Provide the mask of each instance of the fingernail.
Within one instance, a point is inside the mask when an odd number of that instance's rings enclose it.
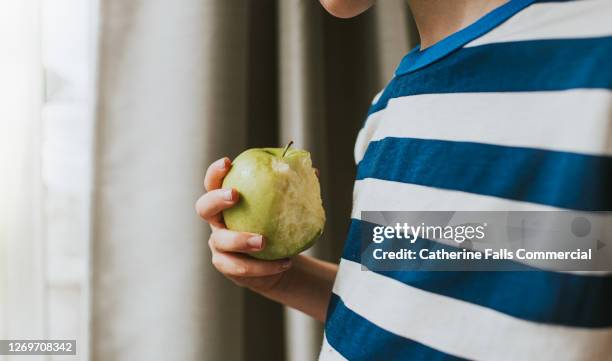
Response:
[[[263,239],[261,235],[257,235],[249,238],[247,241],[248,246],[253,249],[261,249],[263,244]]]
[[[229,190],[224,190],[223,195],[223,199],[227,201],[232,201],[234,198],[234,190],[232,189],[227,189]]]
[[[290,259],[286,259],[286,260],[281,261],[281,267],[282,269],[286,269],[290,267],[291,265],[291,261]]]
[[[215,162],[218,169],[223,170],[227,168],[228,158],[224,158],[226,157],[220,159]]]

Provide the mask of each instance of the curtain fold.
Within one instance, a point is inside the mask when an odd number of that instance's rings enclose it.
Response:
[[[43,265],[45,254],[43,233],[44,221],[41,201],[43,190],[41,175],[40,141],[42,132],[40,111],[43,100],[41,95],[44,89],[43,76],[41,69],[40,30],[38,19],[41,4],[37,2],[2,2],[0,6],[0,45],[2,49],[0,56],[0,99],[0,178],[0,338],[8,339],[43,338],[46,334],[46,308],[45,271]],[[0,356],[4,360],[14,360],[20,356]]]
[[[354,168],[351,150],[371,98],[387,82],[390,70],[409,47],[411,29],[405,4],[400,0],[385,0],[374,9],[352,20],[338,20],[325,13],[315,0],[185,0],[180,3],[160,0],[100,0],[96,124],[96,155],[91,248],[92,288],[91,356],[95,360],[314,360],[321,340],[321,325],[293,313],[285,313],[281,306],[233,285],[212,269],[207,242],[209,230],[196,216],[192,206],[202,191],[202,181],[207,164],[223,156],[234,157],[247,147],[284,145],[289,139],[312,152],[315,165],[319,167],[328,221],[325,234],[311,253],[329,260],[338,260],[349,219]]]
[[[324,72],[323,15],[318,3],[314,1],[289,0],[279,2],[279,83],[280,87],[279,98],[280,120],[279,118],[280,135],[278,143],[283,144],[293,139],[296,147],[309,150],[312,155],[313,163],[323,175],[320,179],[324,204],[328,204],[327,179],[328,170],[325,161],[327,132],[325,125],[325,101]],[[317,321],[295,310],[287,308],[285,312],[286,347],[286,359],[297,361],[315,359],[317,346],[320,342],[322,333]],[[326,233],[312,249],[305,252],[311,255],[324,256],[329,241]]]
[[[242,345],[243,291],[232,286],[211,269],[207,241],[208,229],[194,214],[193,204],[202,191],[205,166],[225,153],[234,153],[246,147],[246,79],[247,9],[240,0],[211,1],[187,0],[180,2],[145,0],[103,0],[101,4],[97,125],[97,143],[92,251],[92,354],[94,360],[238,360],[243,358],[242,348],[227,345]]]

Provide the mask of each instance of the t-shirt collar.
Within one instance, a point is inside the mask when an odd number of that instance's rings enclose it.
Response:
[[[424,67],[456,50],[471,41],[487,33],[520,11],[534,2],[536,0],[512,0],[493,10],[472,24],[465,28],[452,34],[433,45],[421,51],[419,46],[410,51],[401,61],[394,74],[398,76],[413,72]]]

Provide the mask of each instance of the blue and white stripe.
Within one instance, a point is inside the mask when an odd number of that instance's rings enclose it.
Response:
[[[612,211],[612,20],[612,0],[542,1],[512,0],[476,23],[422,52],[414,51],[403,59],[393,80],[375,99],[355,145],[355,158],[358,165],[351,224],[329,308],[321,360],[612,360],[612,277],[608,274],[580,274],[542,271],[530,272],[363,272],[360,263],[359,228],[370,226],[360,219],[361,210],[541,210]]]

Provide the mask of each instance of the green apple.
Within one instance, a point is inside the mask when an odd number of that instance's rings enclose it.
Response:
[[[233,161],[231,169],[224,179],[223,188],[234,188],[240,193],[240,200],[236,205],[223,211],[224,220],[228,229],[236,231],[251,232],[263,235],[265,242],[264,250],[251,253],[256,259],[273,260],[293,256],[312,246],[322,233],[325,221],[325,215],[322,203],[318,178],[313,167],[309,152],[298,149],[290,149],[292,141],[284,148],[255,148],[244,151]]]

